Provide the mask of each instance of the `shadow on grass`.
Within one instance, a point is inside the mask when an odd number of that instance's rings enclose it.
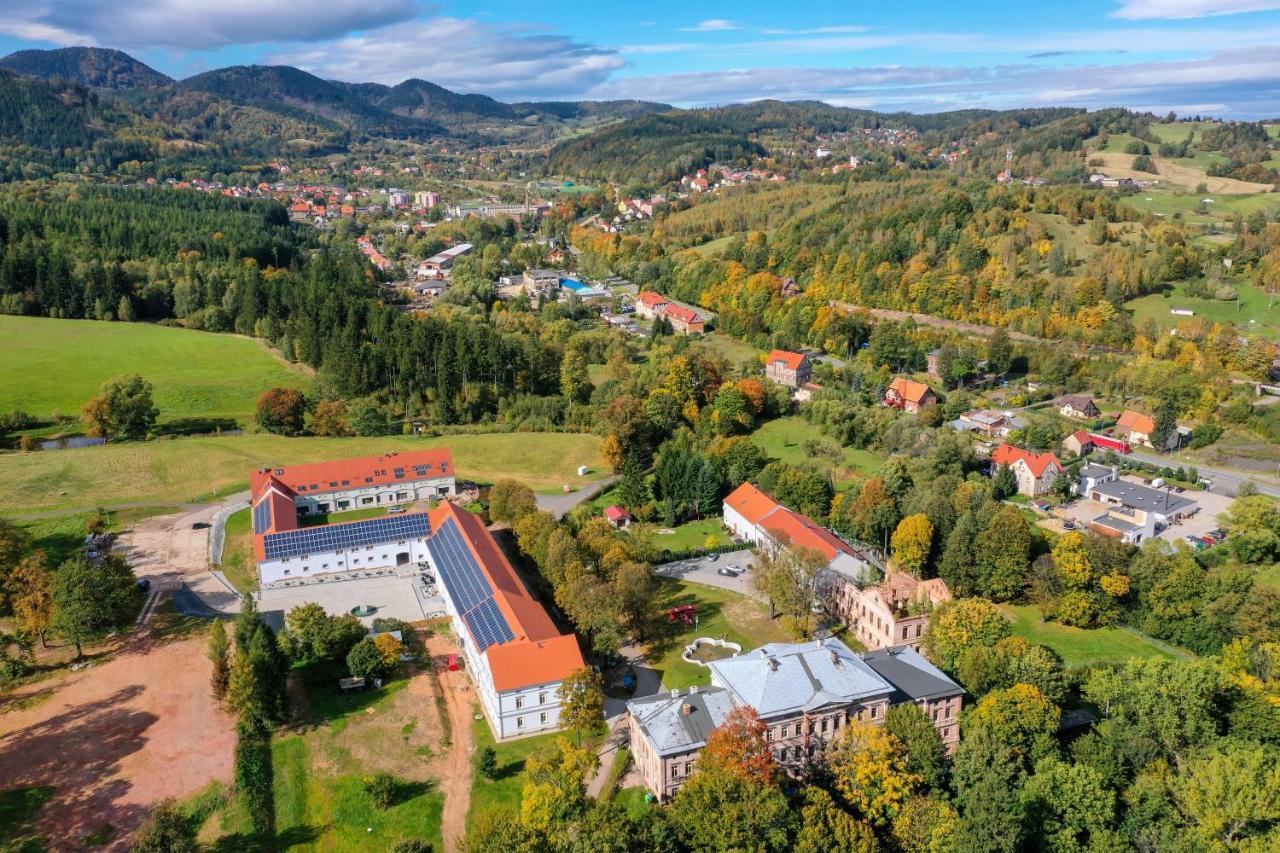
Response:
[[[429,793],[436,787],[433,781],[416,781],[397,779],[390,802],[388,807],[396,807],[402,805]]]
[[[168,436],[210,434],[215,434],[239,430],[239,426],[234,418],[205,417],[187,417],[170,420],[156,425],[154,432],[156,436]]]
[[[675,647],[698,632],[698,628],[678,620],[672,621],[669,612],[671,608],[691,604],[695,605],[698,624],[704,625],[722,613],[722,602],[704,600],[673,584],[665,583],[660,585],[655,601],[657,612],[646,632],[649,642],[649,658],[651,663],[662,658]]]
[[[23,835],[23,831],[54,793],[54,787],[48,785],[18,788],[0,792],[0,849],[10,851],[43,849],[43,844],[37,839]]]
[[[406,686],[407,680],[402,673],[389,679],[384,679],[382,687],[345,692],[340,689],[338,682],[349,674],[344,661],[326,661],[311,664],[295,669],[294,674],[301,682],[304,688],[308,707],[306,717],[302,722],[302,727],[326,724],[337,727],[344,726],[347,718],[359,713]]]
[[[308,826],[293,826],[279,833],[273,838],[263,838],[247,834],[234,834],[221,837],[207,849],[216,853],[275,853],[291,849],[296,846],[311,844],[319,840],[322,834],[322,828]]]

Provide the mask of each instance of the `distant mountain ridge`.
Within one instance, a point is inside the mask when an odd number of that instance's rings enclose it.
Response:
[[[61,79],[94,88],[109,89],[156,88],[172,84],[174,80],[120,50],[90,47],[70,47],[53,50],[22,50],[0,58],[0,68],[6,68],[21,75],[46,79]]]

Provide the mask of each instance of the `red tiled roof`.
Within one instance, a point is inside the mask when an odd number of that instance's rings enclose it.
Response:
[[[618,505],[611,505],[604,510],[605,517],[614,522],[625,519],[629,519],[631,517],[627,510]]]
[[[667,304],[671,301],[664,296],[654,291],[642,291],[636,296],[636,301],[640,302],[649,307],[656,307]]]
[[[785,367],[792,370],[799,370],[807,357],[802,354],[778,349],[774,349],[769,355],[767,361],[772,364],[773,363],[781,362]]]
[[[668,303],[665,309],[665,315],[668,317],[673,317],[687,324],[701,323],[703,322],[699,314],[691,308],[674,303]]]
[[[262,469],[254,472],[251,478],[252,493],[255,497],[261,493],[269,479],[277,479],[295,492],[301,494],[325,493],[344,489],[393,484],[454,475],[454,468],[450,450],[446,448],[432,448],[326,462],[309,463],[284,467]],[[420,475],[413,470],[419,466],[426,466],[426,472]]]
[[[999,465],[1012,465],[1021,460],[1025,462],[1035,478],[1040,478],[1050,466],[1061,471],[1062,466],[1056,455],[1050,452],[1039,454],[1006,444],[1002,444],[992,453],[992,460]]]
[[[1122,427],[1131,431],[1149,435],[1155,431],[1155,423],[1153,418],[1127,409],[1117,420],[1117,426]]]
[[[895,392],[905,400],[916,403],[921,403],[932,391],[927,384],[916,382],[899,376],[891,382],[889,389]]]
[[[853,549],[829,531],[809,518],[782,505],[766,493],[749,483],[744,483],[725,498],[725,504],[743,516],[750,524],[763,528],[777,541],[796,547],[808,548],[819,551],[830,561],[839,553],[854,554]]]
[[[732,492],[724,499],[724,503],[741,515],[749,524],[758,525],[763,518],[781,506],[774,499],[750,483],[743,483]]]

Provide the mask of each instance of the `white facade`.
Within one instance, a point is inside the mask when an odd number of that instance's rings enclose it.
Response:
[[[381,569],[427,561],[426,536],[409,539],[304,555],[260,561],[258,565],[262,584],[335,573]]]
[[[437,500],[456,494],[455,480],[453,476],[443,476],[433,478],[386,484],[346,488],[323,492],[301,492],[296,495],[295,502],[301,515],[322,514],[379,505],[388,505],[421,500]]]

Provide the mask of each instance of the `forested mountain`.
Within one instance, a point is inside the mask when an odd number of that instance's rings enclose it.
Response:
[[[174,80],[121,51],[107,48],[85,47],[70,47],[54,50],[22,50],[0,58],[0,66],[22,75],[50,80],[56,79],[104,89],[154,88],[170,85]]]

